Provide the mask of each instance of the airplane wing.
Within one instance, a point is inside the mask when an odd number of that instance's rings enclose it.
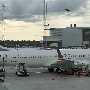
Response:
[[[50,60],[52,61],[49,61],[43,64],[44,67],[48,67],[53,66],[51,65],[57,63],[58,62],[54,60]]]
[[[62,57],[61,52],[58,48],[57,51],[58,55],[57,60],[51,60],[43,64],[45,65],[42,66],[48,67],[54,65],[61,64],[64,60],[63,55]]]
[[[68,60],[60,60],[54,61],[56,60],[52,61],[54,60],[44,63],[44,65],[42,66],[47,67],[51,67],[58,68],[56,67],[61,68],[68,68],[66,67],[70,68],[74,66],[74,63],[72,61]]]

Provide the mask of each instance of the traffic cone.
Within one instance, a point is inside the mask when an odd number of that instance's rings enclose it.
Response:
[[[64,78],[65,79],[67,79],[66,75]]]
[[[58,77],[58,80],[60,80],[60,77]]]
[[[54,80],[54,77],[51,79]]]

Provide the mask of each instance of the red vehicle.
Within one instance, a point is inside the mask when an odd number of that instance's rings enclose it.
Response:
[[[80,71],[75,74],[80,77],[81,76],[88,76],[88,73],[85,71]]]

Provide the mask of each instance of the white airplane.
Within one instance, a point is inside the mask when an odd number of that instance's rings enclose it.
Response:
[[[43,67],[47,67],[50,72],[54,71],[54,67],[52,65],[56,64],[63,65],[65,66],[67,62],[65,62],[69,60],[72,61],[76,61],[80,63],[82,63],[83,60],[88,61],[88,64],[90,64],[90,50],[88,49],[58,49],[58,50],[47,48],[41,48],[43,49],[34,50],[36,49],[32,50],[34,49],[30,50],[6,50],[7,49],[3,50],[3,48],[0,55],[0,65],[4,65],[2,64],[5,63],[5,66],[15,66],[20,63],[25,63],[28,67],[32,68]],[[58,69],[57,66],[56,68]]]
[[[88,61],[89,64],[90,58],[90,53],[89,55],[90,51],[89,49],[65,49],[63,50],[59,50],[61,51],[61,55],[62,55],[64,59],[78,62],[79,63],[81,61],[85,63],[85,61]]]
[[[36,49],[32,50],[34,49],[30,50],[6,50],[2,49],[0,52],[1,52],[0,57],[0,65],[4,65],[2,64],[5,63],[5,66],[15,66],[20,63],[24,63],[29,67],[33,68],[42,67],[50,67],[52,64],[57,63],[57,60],[60,64],[61,60],[58,60],[58,58],[62,58],[62,57],[60,54],[58,57],[58,53],[57,50],[49,50],[51,49],[47,50],[49,49],[45,50],[41,49],[35,50]]]

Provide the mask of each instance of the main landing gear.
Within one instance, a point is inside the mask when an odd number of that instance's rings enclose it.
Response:
[[[61,73],[63,71],[59,68],[57,68],[56,71],[57,73]],[[49,73],[50,72],[54,72],[54,68],[48,68]]]
[[[74,69],[72,68],[73,69],[68,69],[64,68],[66,69],[57,68],[56,71],[58,73],[63,73],[71,75],[75,74],[74,73]],[[54,68],[48,68],[49,72],[53,72],[54,70]]]
[[[49,73],[50,72],[53,72],[54,70],[54,68],[48,68]]]
[[[62,70],[59,68],[57,68],[56,71],[58,73],[62,73]]]

